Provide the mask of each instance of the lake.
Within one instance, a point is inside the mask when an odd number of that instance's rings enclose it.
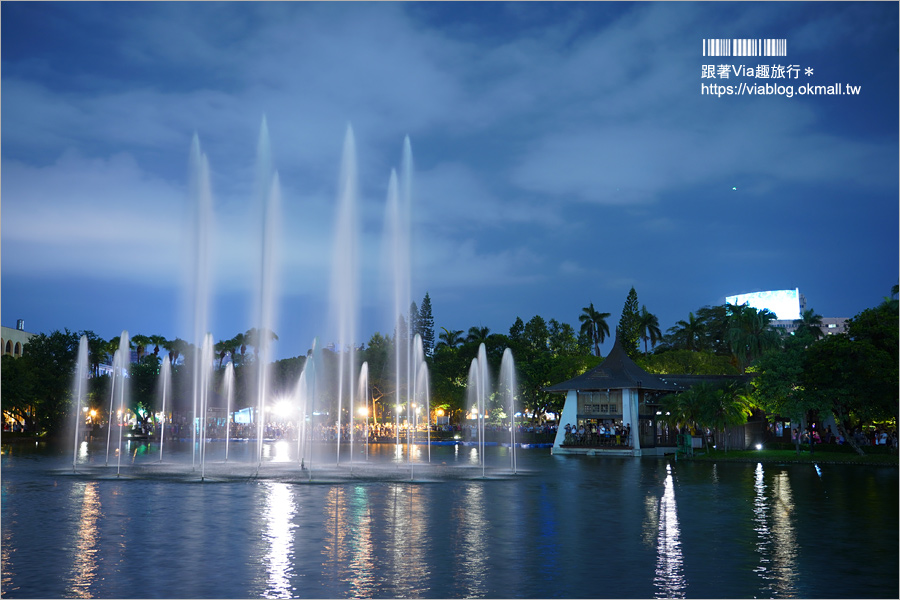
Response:
[[[2,445],[2,596],[9,598],[285,598],[399,597],[548,598],[744,598],[759,597],[898,598],[898,470],[892,467],[688,462],[671,459],[551,456],[548,448],[518,449],[513,474],[509,447],[485,447],[483,468],[475,446],[438,446],[416,447],[412,467],[404,445],[354,446],[352,467],[347,447],[339,465],[334,447],[318,448],[310,469],[300,471],[293,443],[267,443],[260,462],[256,445],[231,443],[226,463],[223,443],[210,443],[202,466],[189,444],[170,443],[161,464],[157,444],[125,443],[120,461],[114,447],[107,467],[106,444],[81,444],[74,471],[72,453],[24,443]]]

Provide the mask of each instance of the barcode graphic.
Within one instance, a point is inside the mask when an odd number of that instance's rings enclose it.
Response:
[[[703,56],[786,56],[786,39],[703,39]]]

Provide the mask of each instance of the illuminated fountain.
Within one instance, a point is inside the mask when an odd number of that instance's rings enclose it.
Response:
[[[371,396],[369,365],[356,365],[359,301],[359,220],[356,147],[352,127],[346,127],[338,183],[332,259],[331,320],[336,330],[337,373],[326,372],[318,341],[314,342],[288,404],[296,418],[296,464],[307,480],[312,480],[315,417],[332,413],[325,429],[335,428],[335,460],[328,476],[338,476],[342,458],[343,429],[349,429],[350,471],[353,475],[357,438],[356,418],[364,418],[365,461],[371,458],[368,445]],[[410,141],[405,137],[399,174],[393,169],[389,180],[385,216],[385,239],[389,244],[388,262],[393,286],[392,319],[395,329],[394,375],[396,387],[394,395],[396,442],[395,463],[408,462],[410,480],[417,460],[427,465],[431,460],[430,378],[420,334],[412,336],[404,317],[410,303],[410,242],[413,159]],[[192,139],[190,155],[190,201],[195,210],[190,281],[193,339],[190,361],[190,404],[188,412],[190,416],[190,469],[203,481],[212,467],[216,478],[239,472],[239,464],[224,468],[234,454],[230,425],[236,384],[233,362],[226,364],[221,384],[226,401],[224,459],[209,459],[216,454],[216,446],[210,446],[211,424],[207,422],[215,385],[214,337],[209,330],[209,308],[211,296],[213,200],[209,162],[196,135]],[[270,372],[277,320],[281,195],[279,177],[274,168],[267,124],[263,118],[258,142],[255,196],[259,215],[258,294],[252,312],[257,337],[249,342],[257,349],[253,419],[255,456],[243,458],[255,461],[257,478],[266,453],[271,453],[266,421],[271,397]],[[480,470],[484,477],[484,422],[491,387],[484,344],[475,359],[470,390],[478,415]],[[128,406],[126,376],[129,359],[129,334],[124,331],[114,360],[110,400],[110,421],[123,418]],[[159,464],[163,463],[167,404],[171,404],[173,364],[165,358],[160,376],[163,419],[160,429]],[[317,396],[327,380],[337,384],[336,415]],[[501,376],[508,390],[515,387],[510,353],[506,353]],[[417,433],[421,424],[425,424],[427,458],[417,459]],[[405,458],[400,443],[401,407],[406,406],[407,441]],[[117,474],[122,466],[121,425],[119,429]],[[316,466],[320,473],[328,468],[319,455]],[[113,444],[109,427],[106,464]],[[73,469],[77,469],[77,431]],[[84,386],[76,391],[80,406]],[[510,412],[514,415],[514,403],[509,395]],[[348,408],[349,423],[341,423]],[[514,455],[510,466],[515,471]]]
[[[73,472],[77,467],[78,448],[80,440],[79,433],[80,429],[79,424],[84,422],[84,418],[82,412],[82,408],[86,394],[88,370],[88,342],[87,337],[83,335],[80,339],[75,372],[73,388],[73,394],[75,401],[75,422],[74,439],[73,462]]]

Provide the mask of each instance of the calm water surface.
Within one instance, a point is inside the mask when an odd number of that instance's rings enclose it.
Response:
[[[115,454],[107,468],[104,446],[82,446],[75,474],[72,455],[21,445],[2,446],[2,597],[158,598],[519,597],[607,598],[898,597],[898,472],[896,468],[794,465],[676,463],[670,460],[550,456],[548,448],[518,451],[518,475],[511,474],[508,448],[487,448],[484,479],[474,447],[432,447],[431,466],[414,464],[411,482],[405,447],[370,446],[368,463],[336,464],[336,452],[321,453],[310,472],[299,472],[289,445],[269,445],[259,471],[254,447],[232,443],[228,463],[224,463],[224,444],[211,447],[202,482],[191,466],[191,451],[173,444],[163,465],[156,445],[125,446],[121,467]],[[417,460],[428,460],[419,446]],[[357,462],[366,458],[356,447]]]

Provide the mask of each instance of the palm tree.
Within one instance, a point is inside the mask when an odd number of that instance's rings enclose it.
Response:
[[[821,329],[823,323],[821,315],[816,314],[813,309],[808,309],[803,311],[800,319],[794,320],[794,324],[797,325],[796,333],[801,334],[807,332],[816,340],[820,339],[824,335]]]
[[[583,307],[583,313],[578,317],[581,324],[580,333],[587,336],[594,345],[595,356],[600,357],[600,351],[599,346],[610,333],[609,327],[605,320],[610,317],[610,313],[601,313],[596,310],[591,302],[588,307]]]
[[[658,317],[647,311],[646,306],[642,305],[641,312],[639,318],[640,335],[644,342],[645,346],[645,354],[649,353],[647,346],[649,340],[650,344],[654,346],[663,338],[659,326]]]
[[[444,327],[440,328],[444,331],[439,336],[440,344],[453,348],[457,347],[464,342],[464,338],[462,337],[463,331],[461,330],[449,330]]]
[[[704,411],[704,421],[715,429],[717,433],[727,431],[727,428],[743,425],[751,414],[752,405],[748,391],[746,387],[734,381],[730,381],[710,395]],[[728,436],[724,435],[724,451],[728,451]]]
[[[154,355],[158,356],[159,352],[161,346],[165,347],[167,340],[163,336],[159,335],[152,335],[148,336],[149,343],[154,345],[154,349],[153,351]]]
[[[473,326],[469,328],[466,340],[467,343],[481,343],[486,341],[490,334],[490,329],[485,326],[479,327]]]
[[[698,351],[702,349],[703,343],[704,327],[702,322],[696,318],[693,312],[690,312],[688,321],[681,320],[677,321],[675,325],[667,331],[673,341],[672,346],[679,347],[692,351]]]
[[[148,336],[137,334],[131,338],[132,345],[136,347],[137,353],[137,362],[140,363],[145,353],[146,348],[152,343],[150,338]]]
[[[768,326],[775,318],[775,314],[767,309],[758,310],[747,305],[731,306],[729,308],[729,326],[727,338],[734,355],[742,372],[746,372],[746,368],[755,360],[768,350],[778,347],[780,343],[780,337],[777,331]]]
[[[179,356],[184,355],[191,345],[186,341],[177,337],[173,340],[166,340],[162,345],[168,352],[170,357],[171,365],[175,366]]]

